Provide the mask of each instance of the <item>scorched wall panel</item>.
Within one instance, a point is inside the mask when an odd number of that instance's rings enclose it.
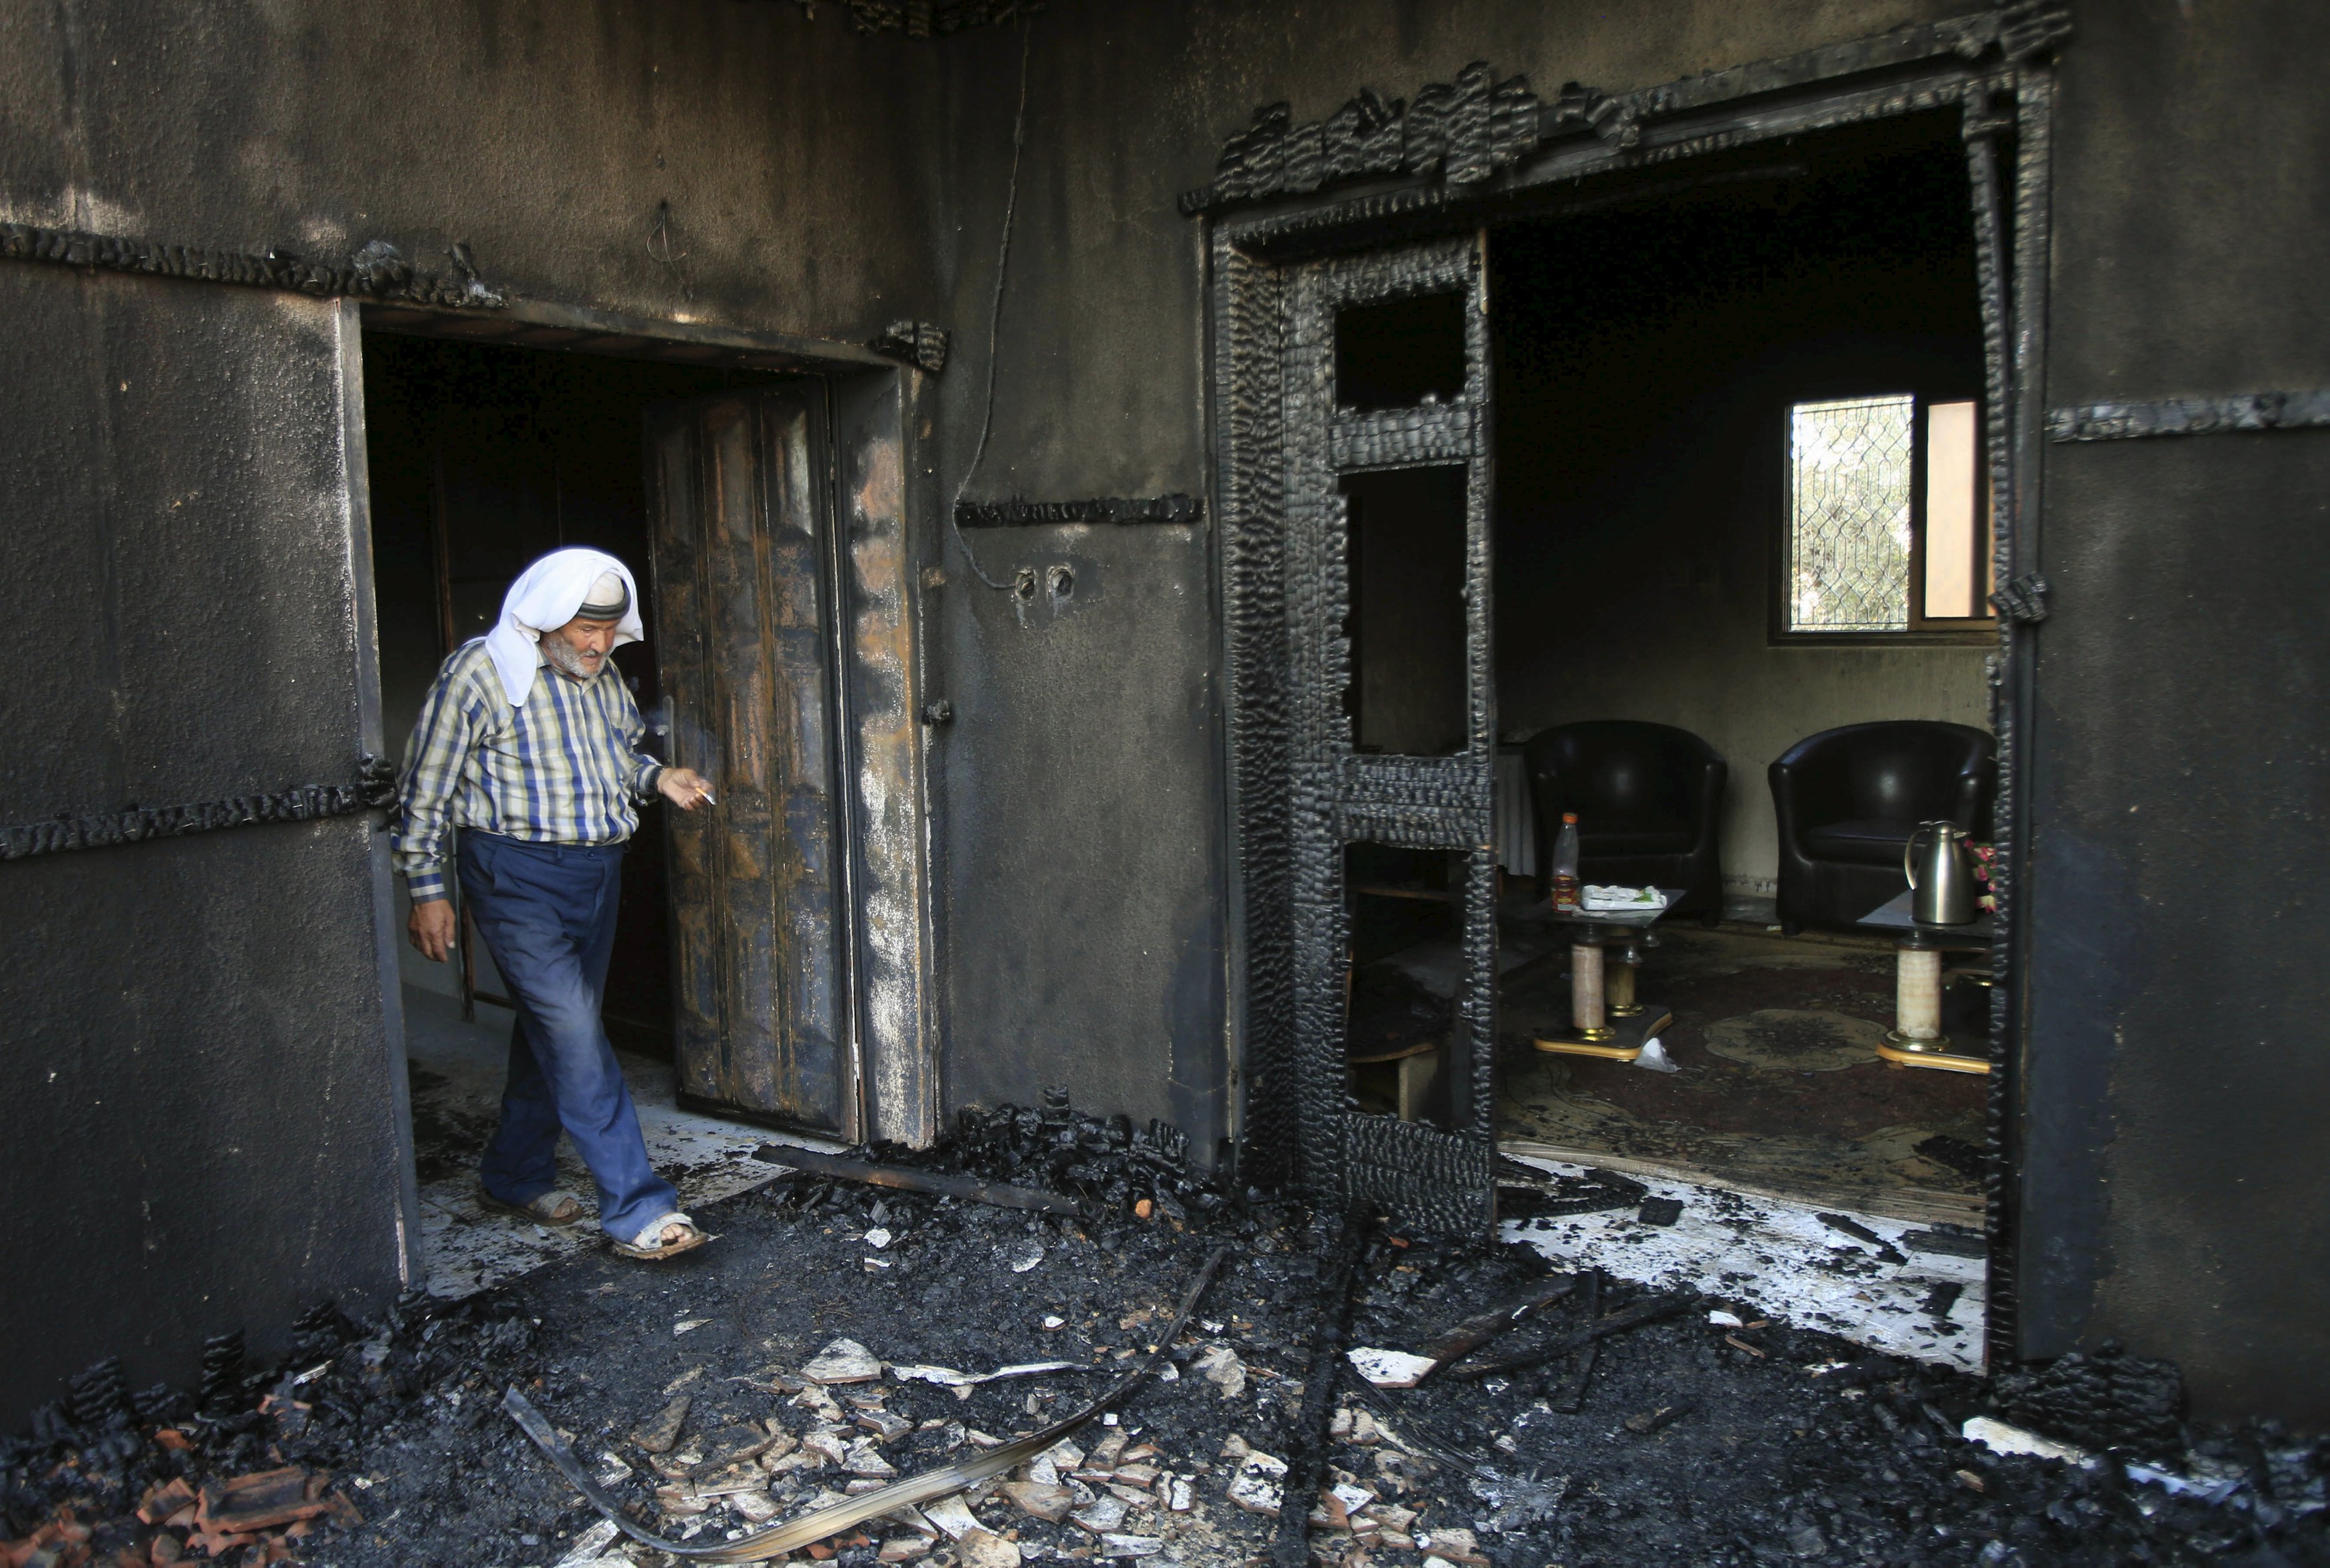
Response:
[[[370,818],[361,813],[21,858],[0,865],[0,1252],[10,1284],[0,1299],[0,1422],[11,1424],[89,1361],[123,1354],[134,1381],[189,1380],[201,1337],[249,1324],[262,1351],[318,1296],[372,1307],[396,1289],[399,1255],[396,1098],[378,976]],[[346,486],[334,306],[289,294],[214,288],[0,265],[0,465],[10,503],[0,519],[14,600],[1,643],[10,743],[0,755],[0,821],[16,823],[355,782],[363,735],[352,515]]]

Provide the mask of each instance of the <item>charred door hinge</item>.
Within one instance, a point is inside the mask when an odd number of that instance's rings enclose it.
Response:
[[[933,375],[943,371],[949,353],[950,335],[947,330],[932,324],[909,320],[892,322],[868,341],[867,346],[875,352],[913,364]]]
[[[950,725],[954,720],[954,711],[950,701],[940,698],[925,705],[921,713],[923,724],[935,728]]]
[[[2006,619],[2016,623],[2029,625],[2043,621],[2049,613],[2050,582],[2044,576],[2034,572],[2025,572],[2000,586],[1990,597],[1990,601]]]

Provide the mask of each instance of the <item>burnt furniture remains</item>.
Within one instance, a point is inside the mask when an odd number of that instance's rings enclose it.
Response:
[[[1777,914],[1790,935],[1809,924],[1851,929],[1871,910],[1908,889],[1902,863],[1909,837],[1924,820],[1945,820],[1978,836],[1986,836],[1995,778],[1995,749],[1992,735],[1969,726],[1930,721],[1881,721],[1830,729],[1803,739],[1770,765],[1769,777],[1778,828]]]
[[[1648,721],[1605,720],[1568,723],[1541,732],[1526,744],[1524,762],[1537,824],[1535,872],[1540,895],[1550,887],[1550,858],[1564,812],[1578,817],[1581,883],[1674,889],[1670,914],[1719,918],[1722,907],[1719,826],[1728,765],[1709,743],[1690,731]]]

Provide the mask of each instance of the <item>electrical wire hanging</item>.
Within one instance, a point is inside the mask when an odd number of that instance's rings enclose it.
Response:
[[[947,513],[948,525],[968,565],[982,585],[1001,591],[1011,591],[1011,585],[993,580],[984,571],[961,531],[958,512],[971,483],[983,461],[993,425],[997,366],[999,352],[999,326],[1016,211],[1016,199],[1022,155],[1034,17],[1024,14],[1020,24],[1022,42],[1010,169],[990,313],[990,345],[981,426],[971,460],[959,482]]]

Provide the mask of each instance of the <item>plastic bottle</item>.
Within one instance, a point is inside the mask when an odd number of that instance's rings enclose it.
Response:
[[[1577,813],[1564,812],[1554,849],[1551,865],[1551,903],[1556,912],[1575,913],[1579,908],[1579,837]]]

